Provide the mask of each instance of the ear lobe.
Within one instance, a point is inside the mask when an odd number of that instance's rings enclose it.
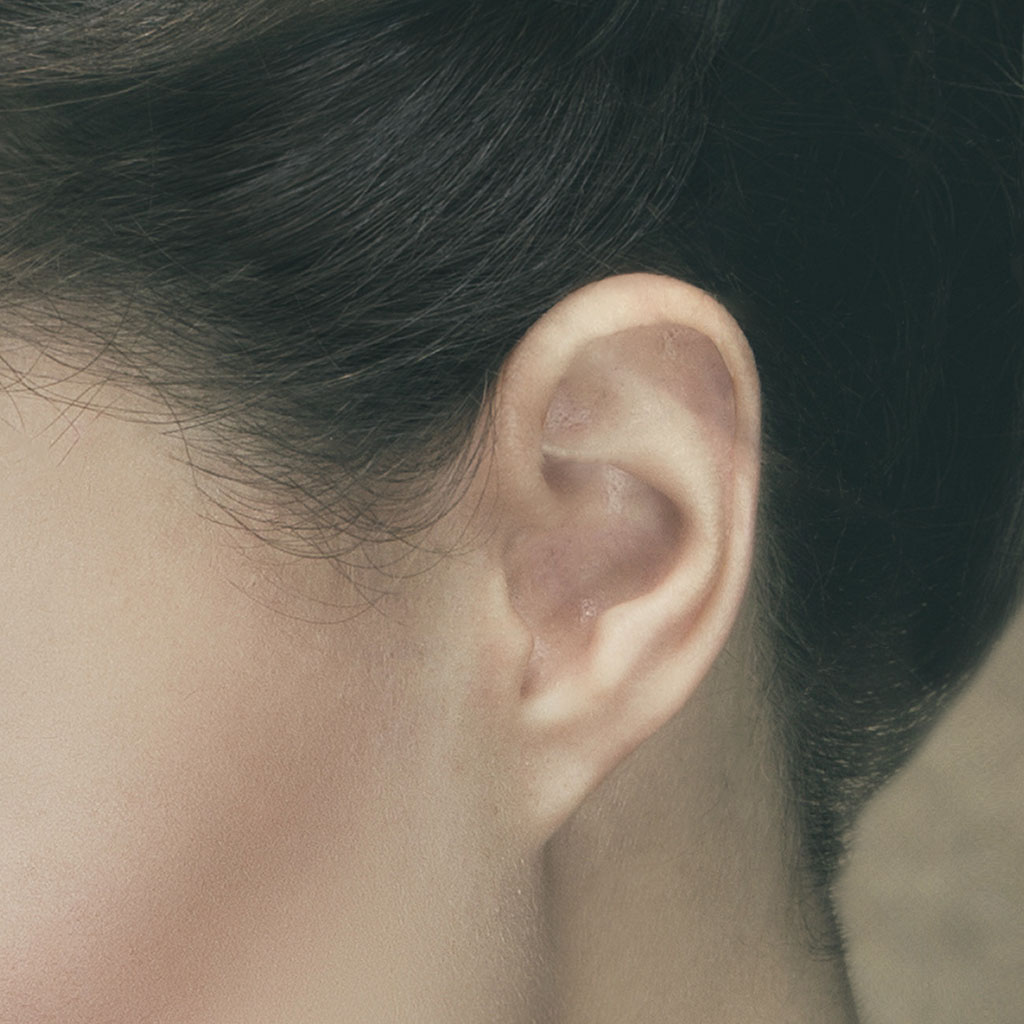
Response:
[[[614,315],[634,322],[608,334],[592,333],[593,326],[608,324],[596,286],[589,286],[590,307],[541,321],[520,346],[499,386],[496,452],[505,525],[502,558],[511,604],[533,638],[533,651],[519,681],[518,702],[527,812],[545,839],[618,762],[683,706],[723,647],[743,596],[751,558],[758,463],[758,406],[756,377],[743,334],[720,307],[710,316],[705,294],[679,282],[634,274],[627,281],[640,292],[637,309],[621,302],[623,279],[604,281],[619,292]]]

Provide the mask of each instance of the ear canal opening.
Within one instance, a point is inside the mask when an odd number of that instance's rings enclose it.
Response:
[[[555,500],[556,516],[519,540],[513,555],[510,594],[513,605],[534,634],[534,661],[531,686],[540,684],[538,676],[557,667],[552,662],[579,661],[590,642],[597,618],[608,608],[629,601],[655,589],[676,564],[684,532],[683,517],[669,498],[632,474],[611,464],[545,455],[542,474]]]
[[[675,323],[659,322],[597,336],[581,336],[565,360],[546,362],[538,355],[532,369],[540,387],[520,390],[519,443],[509,449],[509,478],[519,482],[520,514],[506,540],[506,578],[511,603],[535,640],[523,690],[561,692],[587,702],[590,682],[609,686],[611,666],[646,663],[679,640],[674,624],[690,623],[709,595],[729,526],[728,487],[735,441],[736,409],[732,377],[716,344],[707,334]]]

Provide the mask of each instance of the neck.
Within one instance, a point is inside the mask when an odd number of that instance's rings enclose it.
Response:
[[[744,710],[740,687],[712,685],[701,699],[637,751],[551,843],[547,854],[561,1024],[675,1024],[679,1022],[784,1024],[855,1024],[856,1018],[843,962],[815,951],[815,938],[827,934],[829,915],[824,903],[814,906],[802,897],[785,835],[782,793],[772,791],[758,715]]]

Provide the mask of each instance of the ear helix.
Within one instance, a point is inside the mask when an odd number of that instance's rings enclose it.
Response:
[[[515,539],[509,551],[509,584],[512,603],[534,635],[534,653],[525,687],[534,691],[560,675],[570,663],[577,672],[584,666],[597,622],[606,610],[656,590],[662,579],[680,563],[693,523],[689,512],[716,473],[695,471],[706,457],[693,450],[694,405],[715,434],[732,430],[731,384],[726,369],[701,353],[676,351],[677,345],[697,342],[669,324],[598,339],[575,359],[556,386],[546,412],[540,438],[543,491],[542,510]],[[688,393],[696,387],[702,392],[696,400]],[[699,334],[703,348],[711,341]]]

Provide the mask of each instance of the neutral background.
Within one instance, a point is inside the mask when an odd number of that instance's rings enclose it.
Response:
[[[875,799],[864,815],[848,867],[839,886],[840,911],[848,932],[851,970],[866,1024],[1022,1024],[1024,1020],[1024,615],[1019,615],[963,698],[937,727],[908,768]]]

